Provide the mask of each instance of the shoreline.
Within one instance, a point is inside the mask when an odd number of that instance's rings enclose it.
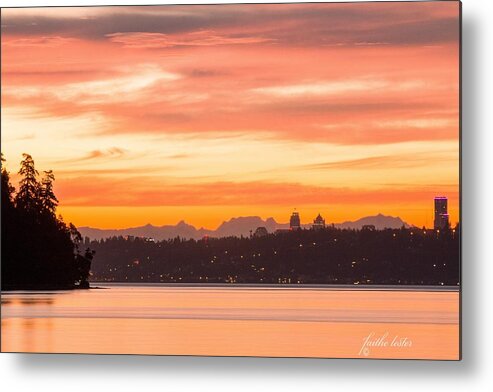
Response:
[[[93,288],[89,286],[85,287],[71,286],[31,286],[14,286],[1,287],[0,292],[19,291],[66,291],[83,290],[87,290]]]
[[[1,288],[0,292],[4,293],[25,291],[26,292],[41,292],[51,291],[55,292],[85,290],[106,290],[112,287],[137,287],[173,288],[196,289],[228,289],[239,290],[243,289],[272,290],[303,290],[326,291],[390,291],[413,292],[461,292],[461,286],[421,285],[379,285],[323,284],[268,284],[260,283],[256,284],[252,283],[155,283],[104,282],[92,282],[94,286],[90,284],[88,287],[15,287]]]
[[[129,287],[129,286],[140,287],[192,288],[202,289],[209,288],[251,289],[308,290],[322,290],[355,291],[411,291],[434,292],[461,292],[461,286],[422,285],[376,285],[326,284],[273,284],[261,283],[257,284],[251,283],[141,283],[119,282],[99,282],[94,282],[101,286]],[[99,287],[104,290],[107,287]]]

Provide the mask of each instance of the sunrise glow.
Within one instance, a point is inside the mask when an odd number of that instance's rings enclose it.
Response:
[[[433,197],[447,195],[451,224],[459,220],[459,4],[455,2],[404,3],[247,5],[77,8],[2,9],[2,74],[2,148],[14,185],[22,152],[31,153],[39,170],[54,170],[60,214],[75,225],[108,228],[172,224],[184,220],[197,227],[214,228],[231,217],[256,215],[286,223],[294,207],[308,223],[321,211],[328,222],[341,222],[379,213],[396,216],[413,225],[433,227]]]

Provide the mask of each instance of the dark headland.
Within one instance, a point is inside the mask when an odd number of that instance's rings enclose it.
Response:
[[[4,161],[2,156],[1,191],[1,228],[2,238],[1,261],[1,290],[64,290],[89,288],[88,278],[94,253],[89,249],[81,250],[82,237],[74,225],[65,223],[56,213],[58,202],[53,189],[54,175],[52,171],[45,171],[41,178],[30,155],[24,153],[19,172],[21,178],[17,190],[11,185],[9,174],[3,165]]]

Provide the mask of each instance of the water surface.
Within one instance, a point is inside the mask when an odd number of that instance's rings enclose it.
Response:
[[[459,359],[459,294],[457,289],[382,287],[378,289],[343,287],[302,287],[298,288],[254,286],[236,287],[221,285],[207,287],[188,285],[175,286],[114,284],[110,285],[98,285],[101,289],[55,292],[2,292],[2,328],[1,343],[3,352],[121,353],[140,354],[338,357]]]

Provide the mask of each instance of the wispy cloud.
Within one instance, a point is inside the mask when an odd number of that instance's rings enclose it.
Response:
[[[34,47],[38,46],[49,47],[58,47],[64,45],[70,44],[74,44],[78,41],[72,38],[57,36],[45,36],[41,37],[22,38],[7,40],[3,43],[4,46],[9,47]]]
[[[333,169],[354,170],[371,170],[375,169],[386,170],[390,168],[394,169],[405,168],[412,168],[429,167],[436,161],[444,162],[448,161],[452,163],[457,159],[449,154],[447,156],[443,156],[443,154],[437,154],[434,156],[430,154],[422,154],[416,153],[414,154],[386,155],[384,156],[375,156],[356,159],[334,161],[305,165],[297,169],[304,170],[329,170]]]
[[[450,127],[454,128],[458,126],[457,119],[448,117],[450,118],[432,118],[414,119],[394,120],[377,122],[375,125],[382,128],[405,128],[428,129]]]
[[[365,93],[378,94],[383,91],[388,92],[406,92],[418,89],[424,87],[425,83],[419,80],[399,81],[393,81],[369,77],[358,79],[341,80],[331,81],[317,81],[309,83],[279,86],[261,87],[253,89],[251,91],[267,95],[278,97],[292,97],[317,95],[341,95],[365,92]]]
[[[231,45],[241,45],[263,43],[275,41],[273,39],[253,36],[246,36],[240,37],[221,35],[213,31],[201,30],[203,31],[192,32],[186,35],[176,36],[158,33],[135,32],[107,34],[107,36],[112,42],[117,43],[129,48],[150,49],[195,46],[208,46]]]
[[[59,161],[65,163],[72,163],[74,164],[82,162],[95,160],[104,158],[105,159],[121,158],[128,152],[124,149],[116,147],[112,147],[104,150],[99,149],[97,150],[93,150],[89,152],[85,155],[81,157],[74,157],[67,160]]]
[[[159,66],[154,64],[140,64],[134,67],[123,68],[115,71],[116,75],[108,78],[66,84],[53,87],[49,87],[38,85],[33,85],[22,87],[6,87],[5,94],[14,96],[21,99],[24,98],[37,97],[48,94],[56,98],[61,101],[74,102],[79,105],[84,104],[107,104],[113,102],[135,101],[137,95],[154,86],[160,83],[167,83],[178,80],[182,77],[175,73],[166,71]]]

